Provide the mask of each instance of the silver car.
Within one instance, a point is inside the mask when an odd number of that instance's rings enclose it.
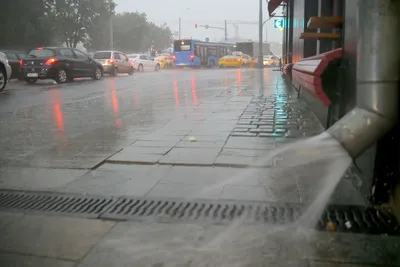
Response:
[[[12,72],[11,66],[10,66],[7,58],[5,54],[1,52],[0,53],[0,92],[4,90],[7,84],[11,78]]]
[[[120,73],[127,73],[132,76],[134,72],[134,68],[127,56],[123,53],[118,51],[98,51],[93,54],[93,58],[97,61],[102,64],[104,70],[103,73],[106,73],[111,75],[112,76],[116,76]]]

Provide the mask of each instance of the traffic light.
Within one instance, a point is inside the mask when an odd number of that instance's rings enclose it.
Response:
[[[195,28],[198,28],[198,23],[195,23]]]

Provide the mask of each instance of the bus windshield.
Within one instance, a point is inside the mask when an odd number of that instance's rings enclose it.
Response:
[[[174,41],[174,50],[175,52],[186,51],[191,51],[191,46],[192,40],[178,40]]]

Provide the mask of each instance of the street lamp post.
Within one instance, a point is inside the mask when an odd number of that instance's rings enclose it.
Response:
[[[115,8],[115,4],[113,1],[110,5],[110,14],[111,12],[110,17],[110,48],[112,52],[114,50],[114,46],[113,29],[113,17]]]
[[[263,13],[262,6],[263,0],[259,0],[259,49],[258,64],[260,69],[262,69],[264,68],[263,59],[263,24],[264,26],[263,19]]]
[[[179,17],[179,39],[181,39],[181,17]]]

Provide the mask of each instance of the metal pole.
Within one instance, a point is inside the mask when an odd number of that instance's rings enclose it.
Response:
[[[398,120],[400,69],[400,51],[398,47],[400,40],[400,35],[395,33],[400,22],[400,1],[384,0],[363,0],[358,2],[358,20],[357,79],[357,106],[326,131],[342,144],[352,158],[356,158],[394,127]]]
[[[260,69],[263,69],[264,66],[263,61],[263,9],[262,11],[263,5],[262,6],[263,0],[259,0],[259,49],[258,64]]]
[[[227,20],[225,20],[225,40],[227,43],[228,39],[227,26]]]
[[[181,39],[181,19],[179,16],[179,39]]]
[[[113,37],[113,14],[111,14],[110,19],[110,48],[112,52],[114,50]]]

